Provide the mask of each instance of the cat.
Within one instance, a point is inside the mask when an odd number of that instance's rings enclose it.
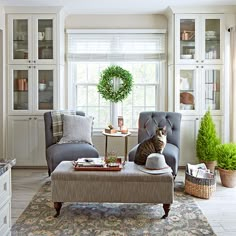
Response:
[[[156,130],[156,134],[152,136],[152,137],[141,142],[137,149],[135,156],[134,162],[139,165],[145,165],[148,155],[152,153],[162,153],[166,145],[167,139],[167,133],[166,126],[165,126],[162,128],[158,127]]]

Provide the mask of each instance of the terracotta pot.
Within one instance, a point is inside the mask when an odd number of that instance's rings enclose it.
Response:
[[[227,187],[232,188],[236,186],[236,170],[227,170],[219,168],[220,178],[223,186]]]
[[[217,165],[217,161],[206,161],[200,160],[201,163],[205,163],[205,164],[208,170],[209,168],[210,170],[210,172],[214,173],[216,165]]]

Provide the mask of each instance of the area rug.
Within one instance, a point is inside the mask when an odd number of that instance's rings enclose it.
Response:
[[[54,218],[55,211],[51,199],[51,190],[50,186],[51,182],[47,182],[42,187],[16,222],[12,229],[12,236],[62,236],[67,235],[90,236],[136,236],[167,235],[171,236],[208,235],[215,235],[206,218],[196,204],[191,196],[185,194],[183,190],[183,184],[178,182],[175,188],[175,199],[167,219],[160,219],[163,214],[162,204],[110,204],[106,203],[102,204],[96,203],[67,203],[63,204],[59,218]]]

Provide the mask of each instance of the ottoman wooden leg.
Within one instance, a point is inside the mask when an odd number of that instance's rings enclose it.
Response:
[[[168,217],[169,209],[170,211],[170,205],[172,204],[163,204],[163,208],[165,213],[162,217],[161,219],[166,219],[164,218]]]
[[[54,217],[58,217],[60,215],[60,211],[62,206],[62,202],[54,202],[54,207],[56,211],[56,215],[55,213]]]

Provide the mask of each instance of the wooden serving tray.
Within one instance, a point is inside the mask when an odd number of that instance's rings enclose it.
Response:
[[[121,166],[115,167],[88,167],[74,166],[74,170],[79,171],[119,171],[123,168]]]

